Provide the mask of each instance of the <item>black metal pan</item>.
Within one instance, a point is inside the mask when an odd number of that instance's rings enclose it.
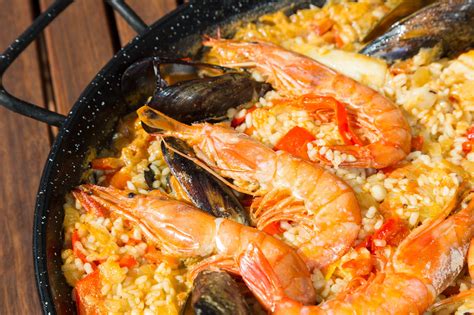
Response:
[[[224,36],[229,35],[239,22],[252,20],[263,14],[281,9],[292,10],[312,4],[321,5],[326,1],[252,0],[210,0],[192,1],[178,8],[150,26],[146,26],[141,20],[123,1],[115,0],[108,1],[130,24],[140,34],[124,48],[119,51],[97,75],[87,87],[72,108],[67,117],[26,102],[8,93],[2,85],[2,77],[6,70],[18,56],[54,18],[70,4],[73,0],[56,0],[0,57],[0,105],[18,113],[60,128],[45,165],[37,195],[33,235],[33,254],[37,285],[43,312],[47,314],[63,314],[76,312],[70,289],[61,271],[61,251],[63,243],[62,227],[64,195],[73,187],[79,184],[82,172],[87,168],[86,157],[92,148],[99,149],[108,143],[118,118],[135,109],[127,107],[120,90],[120,78],[125,69],[135,61],[149,56],[178,57],[193,56],[201,49],[202,34],[214,34],[218,26]]]

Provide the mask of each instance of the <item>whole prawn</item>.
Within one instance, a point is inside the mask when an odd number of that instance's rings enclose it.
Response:
[[[305,102],[315,103],[311,106],[314,110],[321,97],[334,99],[332,110],[337,113],[342,111],[339,105],[343,104],[342,109],[346,111],[353,120],[346,128],[347,137],[350,142],[345,141],[347,145],[333,145],[328,148],[352,155],[355,159],[345,161],[340,165],[345,167],[384,168],[395,164],[401,160],[410,152],[411,142],[411,135],[409,126],[400,109],[391,101],[374,90],[321,64],[314,60],[294,52],[289,51],[270,43],[257,41],[253,42],[244,42],[221,39],[208,39],[202,44],[212,47],[215,51],[220,63],[236,67],[255,67],[274,88],[287,94],[301,96],[295,101],[290,101],[289,105]],[[326,110],[327,102],[321,102],[322,110]],[[323,156],[319,158],[324,162],[329,163]],[[357,131],[352,131],[352,127],[356,127]],[[341,135],[344,139],[344,133],[340,130]]]
[[[275,314],[393,314],[422,314],[435,300],[436,296],[442,292],[456,277],[462,270],[469,243],[474,234],[474,201],[471,201],[468,207],[446,219],[440,218],[423,225],[416,229],[400,244],[385,271],[378,273],[373,279],[353,292],[346,292],[332,300],[323,303],[317,306],[306,306],[285,297],[280,288],[279,283],[265,257],[258,247],[251,244],[240,258],[240,269],[245,282],[266,308]]]
[[[111,214],[119,215],[138,225],[146,237],[157,246],[166,254],[181,257],[206,257],[213,255],[210,259],[204,261],[208,268],[213,261],[218,266],[234,271],[235,261],[246,248],[250,242],[258,244],[267,257],[284,289],[285,294],[305,304],[314,302],[316,297],[308,268],[303,261],[293,249],[281,241],[259,230],[222,218],[216,218],[186,203],[172,199],[163,193],[155,191],[148,195],[137,195],[111,187],[105,187],[88,184],[79,187],[74,194],[85,208],[101,207],[109,210]]]
[[[186,125],[174,120],[151,108],[145,106],[138,110],[139,118],[149,127],[161,129],[163,134],[181,138],[194,148],[198,157],[213,171],[224,177],[258,186],[258,190],[249,193],[262,197],[252,206],[251,214],[259,229],[263,229],[271,223],[286,220],[302,225],[310,230],[311,237],[298,246],[299,253],[306,258],[307,266],[321,268],[329,265],[348,251],[357,237],[360,227],[360,209],[353,190],[343,181],[319,165],[300,159],[282,151],[276,152],[246,135],[224,126],[205,124]]]

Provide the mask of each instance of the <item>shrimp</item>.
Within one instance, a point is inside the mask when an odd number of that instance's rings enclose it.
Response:
[[[341,165],[345,167],[384,168],[395,164],[401,160],[411,151],[411,136],[409,124],[398,107],[391,101],[374,90],[325,66],[317,61],[294,52],[289,51],[270,43],[262,42],[247,42],[219,39],[207,39],[203,44],[216,49],[220,64],[237,67],[255,67],[273,87],[287,94],[299,96],[309,95],[310,100],[312,95],[334,99],[332,111],[340,112],[336,105],[343,104],[350,117],[354,116],[352,124],[356,126],[365,143],[354,141],[350,144],[329,146],[330,149],[354,156],[354,159],[344,161]],[[319,158],[324,162],[329,163],[323,156]],[[323,102],[323,108],[329,102]],[[353,132],[349,129],[349,135]],[[291,102],[293,105],[298,102]],[[342,136],[343,131],[339,130]]]
[[[252,206],[251,215],[259,229],[263,229],[270,224],[284,220],[293,221],[309,231],[310,237],[297,245],[299,254],[306,258],[309,268],[323,268],[335,261],[348,251],[357,237],[361,224],[360,209],[352,188],[342,180],[319,165],[301,159],[281,151],[277,152],[246,135],[224,126],[207,124],[197,124],[190,126],[180,123],[149,107],[145,106],[138,110],[138,114],[143,123],[151,127],[163,130],[162,134],[174,136],[183,140],[193,147],[198,157],[205,163],[207,168],[221,176],[233,179],[235,182],[248,183],[252,186],[259,186],[256,191],[245,191],[260,197]],[[240,189],[234,185],[234,189]]]
[[[469,247],[467,260],[468,266],[469,275],[474,282],[474,239],[472,239]]]
[[[452,311],[461,305],[465,313],[469,312],[471,314],[474,310],[474,290],[473,288],[463,291],[456,295],[442,300],[434,304],[429,310],[433,312],[437,312],[442,310],[447,311],[445,310]],[[468,252],[467,257],[467,262],[469,274],[472,283],[474,280],[474,239],[472,239],[470,243]]]
[[[154,191],[148,195],[137,195],[111,187],[105,187],[88,184],[79,187],[76,192],[76,196],[80,194],[87,207],[98,205],[109,209],[110,213],[123,217],[138,225],[146,238],[160,248],[164,254],[179,257],[207,257],[211,255],[218,255],[207,261],[225,262],[229,265],[216,265],[232,270],[237,258],[247,247],[250,242],[257,243],[267,257],[284,289],[285,294],[305,304],[314,302],[316,297],[309,271],[304,262],[293,249],[281,241],[259,230],[222,218],[216,218],[186,203],[172,199],[168,196],[158,191]]]
[[[270,265],[258,247],[251,244],[239,259],[239,266],[244,280],[251,290],[259,299],[267,309],[276,314],[421,314],[435,301],[436,296],[442,292],[456,277],[462,270],[469,243],[474,234],[474,200],[469,205],[455,214],[447,218],[441,217],[417,228],[400,244],[386,269],[378,273],[374,278],[352,292],[346,292],[333,299],[316,306],[305,306],[286,297],[282,291]]]

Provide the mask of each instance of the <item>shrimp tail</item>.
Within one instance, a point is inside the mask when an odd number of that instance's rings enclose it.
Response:
[[[137,110],[138,117],[145,125],[156,130],[157,133],[162,133],[163,131],[167,131],[181,133],[187,133],[191,131],[193,127],[182,123],[169,117],[162,113],[148,106],[143,106]]]
[[[283,314],[291,314],[290,309],[297,309],[301,308],[301,303],[290,299],[286,295],[279,281],[277,276],[269,262],[264,255],[260,248],[251,243],[245,251],[240,255],[238,262],[241,276],[246,284],[252,292],[267,310],[269,310],[274,314],[280,313]]]

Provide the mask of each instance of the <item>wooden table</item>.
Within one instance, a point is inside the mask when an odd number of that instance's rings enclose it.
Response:
[[[117,14],[101,0],[77,0],[47,28],[42,38],[30,46],[5,74],[4,83],[7,90],[24,99],[64,114],[68,112],[81,92],[96,74],[121,46],[126,44],[135,34]],[[46,125],[10,112],[0,106],[0,221],[0,314],[41,314],[34,276],[32,250],[32,226],[36,191],[44,164],[56,131]],[[0,51],[4,50],[53,0],[0,0]],[[128,4],[149,24],[176,7],[177,0],[127,0]]]

